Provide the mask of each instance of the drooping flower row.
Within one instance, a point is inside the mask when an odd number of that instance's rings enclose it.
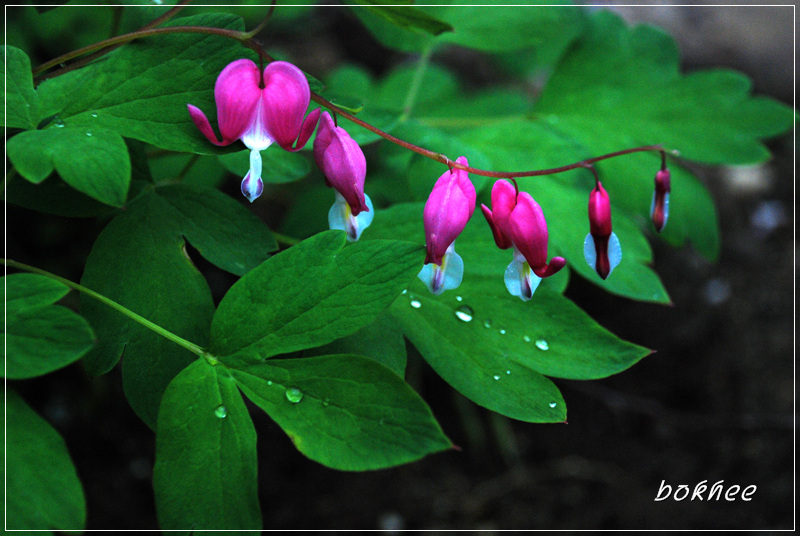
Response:
[[[365,193],[366,159],[358,143],[326,113],[316,108],[306,116],[310,101],[310,88],[302,71],[288,62],[274,61],[262,71],[249,59],[231,62],[220,74],[215,85],[215,98],[221,142],[216,136],[205,114],[195,106],[188,104],[189,113],[197,128],[215,145],[226,146],[240,139],[250,151],[250,169],[241,183],[242,194],[252,203],[263,191],[261,151],[276,143],[285,150],[294,152],[303,149],[316,127],[317,134],[313,144],[314,159],[325,177],[327,185],[335,189],[335,201],[328,214],[329,228],[344,230],[349,240],[356,241],[373,220],[374,210],[371,200]],[[542,279],[558,272],[567,263],[561,256],[547,260],[548,230],[543,210],[528,192],[523,192],[506,180],[499,180],[492,186],[491,207],[480,205],[499,249],[513,249],[513,257],[505,272],[505,284],[510,293],[526,301],[531,298]],[[434,295],[458,287],[463,277],[464,263],[455,250],[455,241],[474,212],[477,194],[465,170],[454,167],[442,174],[436,182],[426,203],[423,216],[426,244],[426,256],[419,277]],[[611,226],[611,207],[608,193],[597,179],[589,197],[588,211],[590,231],[584,242],[584,259],[605,280],[621,260],[621,245]],[[664,164],[656,175],[654,193],[650,211],[655,228],[660,232],[666,224],[669,210],[670,175]],[[461,155],[455,163],[467,167],[467,158]]]

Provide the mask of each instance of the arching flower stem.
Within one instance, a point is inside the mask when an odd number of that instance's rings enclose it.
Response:
[[[660,152],[662,160],[662,168],[665,168],[667,149],[659,145],[648,145],[630,148],[609,153],[556,168],[511,172],[486,170],[464,165],[451,160],[447,156],[404,141],[368,123],[341,109],[320,95],[312,91],[310,99],[328,109],[336,115],[341,116],[389,141],[423,156],[444,164],[451,170],[458,169],[480,176],[509,179],[557,174],[590,165],[603,160],[638,152]],[[195,33],[215,35],[233,39],[257,53],[260,61],[273,62],[274,58],[267,54],[253,36],[266,23],[262,21],[253,31],[243,32],[219,28],[196,26],[176,26],[164,28],[143,28],[137,31],[108,39],[71,52],[49,61],[33,69],[33,76],[38,75],[66,61],[88,54],[99,51],[98,55],[104,54],[116,47],[144,37],[180,33]],[[84,62],[77,62],[49,74],[48,78],[58,76],[80,66]],[[185,5],[190,0],[184,0],[160,19],[159,24]],[[677,151],[668,151],[677,157]],[[265,20],[271,15],[271,8]]]

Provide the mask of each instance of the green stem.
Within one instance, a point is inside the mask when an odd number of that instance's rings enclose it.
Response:
[[[175,182],[179,182],[182,181],[191,169],[196,163],[199,160],[200,156],[199,154],[193,154],[187,163],[175,178]]]
[[[418,94],[421,84],[430,61],[433,49],[433,41],[430,41],[424,49],[421,55],[404,103],[402,115],[400,117],[399,121],[404,122],[409,118]]]
[[[110,47],[128,43],[137,39],[154,36],[181,33],[194,33],[215,35],[236,40],[252,48],[257,45],[248,43],[242,32],[212,27],[190,26],[174,26],[165,28],[155,28],[144,30],[140,30],[108,39],[73,51],[53,59],[37,67],[32,70],[34,76],[64,62],[77,57]],[[60,74],[64,72],[66,68],[58,73]]]
[[[81,67],[127,43],[129,41],[125,41],[109,45],[105,45],[96,50],[97,46],[108,41],[108,40],[71,52],[40,66],[33,70],[34,77],[39,72],[49,69],[56,64],[48,66],[45,70],[44,66],[59,60],[59,64],[88,52],[82,51],[91,48],[97,51],[83,59],[70,65],[66,66],[51,74],[51,77],[59,76]],[[181,0],[178,4],[167,12],[144,26],[132,34],[134,34],[159,26],[173,17],[187,5],[192,0]],[[114,39],[121,36],[115,36],[116,29],[109,40]]]
[[[297,238],[285,235],[272,231],[272,234],[279,243],[284,244],[288,246],[292,246],[297,244],[301,242],[301,240]]]
[[[162,327],[152,322],[128,309],[116,302],[96,292],[81,285],[41,269],[34,267],[9,259],[2,259],[2,263],[6,266],[41,275],[48,277],[61,283],[70,288],[92,297],[147,328],[157,333],[167,339],[195,354],[208,360],[214,358],[197,345],[184,339]]]

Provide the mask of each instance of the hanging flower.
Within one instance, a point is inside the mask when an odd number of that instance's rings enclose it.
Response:
[[[541,206],[526,192],[519,192],[507,181],[498,179],[493,186],[491,195],[492,209],[482,205],[482,211],[491,228],[497,246],[502,249],[513,247],[514,257],[505,272],[505,284],[510,293],[526,301],[530,299],[543,278],[551,276],[563,268],[566,262],[562,257],[554,257],[547,264],[548,230]]]
[[[335,189],[336,199],[329,212],[329,228],[345,230],[350,241],[358,240],[362,231],[371,224],[374,214],[373,206],[369,197],[363,192],[366,173],[366,160],[360,147],[343,128],[336,126],[329,113],[325,110],[322,114],[313,147],[315,161],[325,176],[327,185]]]
[[[459,169],[451,169],[442,174],[435,184],[425,206],[423,216],[426,241],[426,252],[425,265],[418,275],[432,293],[436,295],[459,286],[463,276],[463,260],[455,251],[454,243],[457,237],[463,230],[474,211],[476,199],[476,193],[466,171]],[[462,156],[455,161],[459,164],[469,166],[466,157]]]
[[[609,195],[598,180],[595,187],[590,193],[588,208],[590,227],[590,232],[586,237],[584,244],[584,255],[587,262],[598,274],[604,281],[619,263],[621,259],[621,246],[616,234],[612,232],[611,217],[611,209]]]
[[[316,126],[320,111],[316,108],[303,120],[310,101],[310,88],[302,71],[288,62],[276,61],[267,65],[262,74],[256,64],[248,59],[240,59],[227,65],[217,79],[214,92],[217,109],[218,124],[222,140],[218,140],[205,114],[198,108],[190,104],[187,105],[192,120],[209,141],[219,146],[226,146],[240,139],[251,150],[249,171],[242,181],[242,193],[251,203],[263,192],[261,151],[267,148],[274,142],[287,151],[298,151],[304,147]]]
[[[651,218],[656,230],[660,233],[666,225],[669,214],[669,200],[671,188],[669,170],[664,167],[658,171],[655,177],[655,187],[650,210]]]

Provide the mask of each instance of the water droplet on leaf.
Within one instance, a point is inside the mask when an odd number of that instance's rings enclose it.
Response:
[[[413,294],[409,294],[409,302],[412,307],[416,309],[419,309],[422,305],[421,301],[414,295]]]
[[[87,132],[86,135],[87,136],[91,137],[92,135],[92,133],[91,132]]]
[[[286,390],[285,395],[288,401],[295,404],[300,402],[303,397],[303,393],[300,389],[295,387],[291,387]]]
[[[554,401],[553,401],[549,403],[549,407],[551,408],[555,408],[557,405],[558,404]]]
[[[91,115],[91,117],[95,118],[99,116],[98,115],[97,112],[92,112]]]
[[[328,398],[325,398],[322,403],[322,405],[326,407],[329,406],[330,402]]]
[[[506,370],[506,374],[509,375],[511,374],[511,371],[510,370]]]
[[[486,328],[491,328],[492,324],[490,319],[489,321],[488,319],[483,322],[483,326]]]
[[[501,328],[500,330],[499,328],[499,333],[502,335],[506,334],[506,330]]]
[[[494,380],[499,380],[500,378],[500,376],[499,375],[495,375],[493,376]]]
[[[226,417],[227,415],[227,410],[225,406],[223,405],[219,405],[221,406],[216,407],[214,411],[215,416],[222,419]]]
[[[464,322],[470,322],[473,318],[474,311],[470,307],[466,305],[460,305],[455,311],[455,316],[460,320]]]
[[[460,302],[464,299],[460,296],[456,296],[456,301]]]
[[[545,351],[549,349],[549,345],[547,341],[543,339],[537,339],[535,343],[536,347],[540,349],[541,350]]]
[[[274,383],[270,380],[268,380],[267,383],[267,385],[271,386]]]
[[[526,335],[523,336],[523,341],[530,344],[531,340],[530,336]]]

